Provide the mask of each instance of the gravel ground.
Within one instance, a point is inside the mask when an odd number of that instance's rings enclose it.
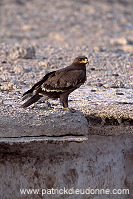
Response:
[[[131,0],[68,0],[64,1],[58,0],[56,2],[53,0],[46,1],[40,0],[2,0],[1,3],[1,30],[0,34],[2,42],[11,43],[13,44],[17,42],[26,43],[31,43],[48,45],[64,47],[66,45],[70,45],[73,49],[77,46],[80,47],[84,45],[88,46],[92,49],[103,48],[107,48],[115,43],[112,39],[121,38],[125,39],[129,45],[133,43],[133,11],[132,13],[133,1]],[[126,43],[123,40],[122,43]]]
[[[127,94],[132,108],[133,96],[132,92],[133,86],[133,14],[132,10],[133,6],[133,0],[122,1],[124,0],[103,0],[99,1],[89,0],[72,0],[63,1],[59,0],[55,1],[51,0],[47,1],[39,0],[4,0],[0,2],[1,27],[0,36],[0,83],[1,87],[0,94],[1,94],[0,101],[5,105],[20,104],[21,102],[20,98],[23,92],[25,91],[48,72],[65,66],[71,63],[76,56],[81,55],[85,55],[89,57],[90,63],[87,67],[87,80],[86,85],[90,88],[87,97],[91,96],[91,101],[95,100],[98,89],[105,89],[107,90],[114,89],[116,95],[122,98]],[[104,97],[108,101],[109,98]]]

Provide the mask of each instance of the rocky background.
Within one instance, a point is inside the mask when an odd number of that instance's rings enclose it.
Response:
[[[1,73],[0,78],[1,92],[1,102],[5,104],[12,104],[16,102],[18,103],[22,93],[48,72],[65,66],[71,63],[76,56],[81,55],[89,56],[90,64],[87,68],[87,80],[86,85],[90,86],[90,93],[88,93],[88,98],[91,92],[97,92],[98,89],[102,89],[115,88],[115,94],[123,97],[128,91],[128,98],[132,98],[133,80],[133,14],[132,10],[133,4],[133,0],[103,0],[99,1],[87,0],[79,0],[55,1],[51,0],[47,1],[39,0],[1,0],[0,4],[0,69]]]

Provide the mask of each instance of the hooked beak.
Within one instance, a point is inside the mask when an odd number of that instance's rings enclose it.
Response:
[[[80,63],[84,63],[85,64],[89,63],[88,59],[87,58],[81,61],[80,62]]]

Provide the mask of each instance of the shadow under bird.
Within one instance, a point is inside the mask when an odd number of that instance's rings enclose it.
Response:
[[[22,100],[29,98],[25,103],[20,106],[24,108],[25,108],[36,102],[41,98],[45,96],[47,98],[45,99],[51,98],[56,99],[54,98],[59,98],[63,106],[63,109],[69,109],[68,106],[68,98],[69,94],[82,85],[86,80],[86,65],[88,62],[88,58],[84,56],[78,56],[73,62],[72,64],[64,68],[54,71],[51,72],[47,74],[38,82],[30,89],[23,94],[23,96]]]

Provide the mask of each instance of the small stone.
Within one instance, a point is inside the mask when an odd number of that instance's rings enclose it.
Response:
[[[99,83],[101,82],[97,83],[97,86],[102,87],[103,85],[103,83]]]
[[[11,49],[9,54],[11,59],[14,60],[20,58],[26,59],[30,59],[35,58],[35,48],[32,46],[21,47],[17,46],[18,47],[14,47]]]
[[[133,45],[124,45],[126,46],[122,46],[118,49],[125,51],[126,52],[133,52]]]
[[[113,46],[122,46],[127,44],[127,39],[125,38],[114,38],[110,39],[110,44]]]
[[[100,51],[99,47],[96,46],[92,49],[95,51]]]
[[[64,40],[63,36],[57,33],[51,33],[50,36],[50,38],[56,41],[60,42],[64,42]]]
[[[52,68],[52,69],[57,67],[53,66],[55,65],[51,65],[50,68]]]
[[[47,67],[47,63],[43,61],[39,61],[41,62],[38,62],[38,65],[43,67]]]
[[[15,65],[14,68],[14,72],[17,73],[23,74],[24,73],[24,69],[23,66],[19,65]]]
[[[118,73],[114,73],[114,74],[111,75],[117,77],[120,75]]]
[[[108,85],[107,83],[102,86],[105,88],[110,88],[109,83]]]
[[[93,87],[91,90],[91,92],[96,92],[97,90],[97,88]]]
[[[58,60],[62,60],[64,58],[60,57],[59,56]]]
[[[7,61],[3,60],[5,61],[0,62],[3,64],[7,63]]]
[[[29,25],[23,24],[22,27],[23,30],[28,31],[32,30],[32,27]]]
[[[129,39],[127,41],[129,45],[133,45],[133,40]]]
[[[104,47],[100,47],[99,50],[101,52],[105,52],[106,50],[106,48]]]
[[[116,92],[116,95],[124,95],[124,93],[120,92]]]
[[[95,70],[95,67],[91,67],[90,70],[93,71]]]
[[[7,83],[3,82],[5,83],[1,85],[1,90],[13,90],[15,85],[12,83],[11,82]]]
[[[119,81],[111,85],[111,88],[124,88],[125,86],[123,82]]]

